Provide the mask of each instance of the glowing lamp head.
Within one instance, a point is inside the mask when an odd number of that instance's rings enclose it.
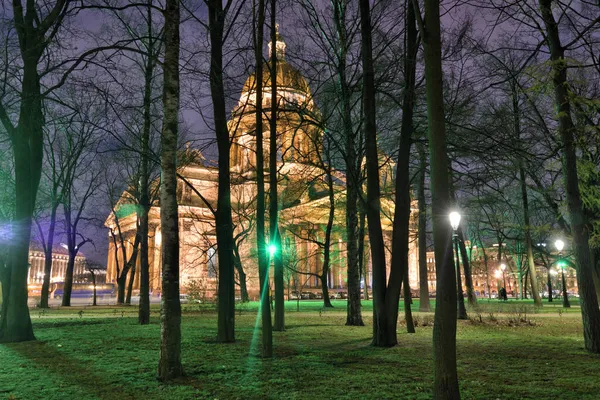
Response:
[[[506,270],[506,264],[502,263],[500,266],[500,268],[503,272],[504,271]]]
[[[268,247],[268,250],[271,257],[272,257],[276,254],[277,250],[277,248],[274,244],[270,244]]]
[[[565,243],[561,240],[559,239],[555,241],[555,246],[559,252],[562,252],[563,248],[564,250]]]
[[[453,230],[457,230],[458,227],[460,223],[461,217],[461,216],[458,212],[454,211],[449,214],[450,223],[452,227]]]

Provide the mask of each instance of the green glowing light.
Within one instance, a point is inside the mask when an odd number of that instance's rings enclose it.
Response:
[[[271,257],[275,255],[277,251],[277,249],[276,245],[272,244],[268,246],[268,250]]]

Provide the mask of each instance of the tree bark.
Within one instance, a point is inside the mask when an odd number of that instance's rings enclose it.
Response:
[[[331,245],[331,239],[335,213],[335,204],[333,180],[332,174],[331,159],[329,156],[329,150],[327,150],[327,157],[326,176],[328,188],[329,211],[328,215],[328,219],[325,232],[323,264],[321,275],[320,277],[322,289],[324,307],[329,308],[333,307],[330,300],[328,290],[328,282],[330,266],[331,253],[330,249]]]
[[[574,253],[577,264],[577,278],[583,324],[584,341],[586,350],[593,353],[600,353],[600,311],[593,281],[593,268],[590,257],[589,236],[586,226],[586,220],[583,210],[579,187],[575,134],[575,128],[571,115],[571,105],[569,95],[569,87],[567,77],[567,65],[564,55],[564,49],[561,44],[558,25],[552,12],[551,0],[539,0],[540,8],[545,27],[545,36],[550,52],[550,56],[552,63],[552,75],[558,118],[558,129],[563,143],[563,170],[568,207],[571,221],[571,230],[573,237]]]
[[[373,269],[373,345],[379,347],[388,347],[396,344],[389,342],[388,326],[386,311],[386,269],[385,252],[380,215],[380,196],[379,165],[377,145],[375,90],[374,70],[372,50],[372,31],[370,13],[370,4],[368,0],[360,0],[361,39],[363,76],[363,91],[364,125],[366,152],[367,188],[366,211]]]
[[[522,199],[524,225],[525,243],[529,268],[529,278],[531,284],[532,296],[536,307],[541,307],[543,306],[539,292],[539,288],[532,246],[531,229],[530,222],[528,198],[525,173],[524,162],[523,157],[519,154],[518,159],[520,184]],[[519,144],[521,143],[521,138],[520,115],[516,85],[513,81],[512,90],[513,117],[514,133]]]
[[[265,239],[265,200],[264,171],[263,126],[263,65],[262,44],[264,36],[265,10],[264,0],[258,0],[258,8],[253,15],[256,35],[254,40],[256,69],[255,79],[256,85],[256,132],[256,155],[257,193],[257,209],[256,213],[257,223],[256,229],[257,233],[257,241],[260,293],[260,308],[262,328],[262,357],[271,358],[273,354],[272,337],[272,322],[270,309],[269,264],[266,252]]]
[[[351,93],[346,73],[347,65],[348,44],[346,22],[346,10],[347,2],[343,0],[333,0],[334,14],[334,21],[339,43],[336,69],[341,98],[342,112],[342,120],[344,136],[346,176],[346,206],[345,210],[346,228],[347,263],[347,278],[348,294],[346,326],[364,326],[362,318],[360,296],[360,279],[362,263],[358,262],[362,256],[359,251],[358,224],[358,201],[360,186],[360,157],[358,157],[355,140],[356,136],[353,129],[350,97]],[[365,284],[365,294],[367,289]]]
[[[44,119],[42,109],[42,99],[40,87],[40,77],[37,71],[37,66],[45,46],[42,34],[33,26],[33,18],[29,18],[27,27],[17,23],[17,31],[20,40],[23,65],[21,100],[19,115],[19,124],[15,127],[4,124],[9,133],[13,151],[15,180],[15,221],[13,225],[14,243],[11,247],[7,284],[3,286],[3,312],[0,318],[0,342],[17,342],[35,340],[27,302],[28,298],[27,278],[29,273],[28,264],[30,239],[33,213],[41,176],[43,153],[43,131]]]
[[[410,303],[411,299],[410,287],[408,283],[408,271],[410,212],[410,179],[409,164],[413,130],[413,115],[415,99],[415,79],[418,42],[414,8],[410,0],[407,3],[407,9],[405,21],[406,31],[406,48],[404,56],[404,73],[405,87],[403,95],[402,114],[402,120],[395,185],[395,206],[392,239],[392,249],[390,273],[385,295],[386,331],[386,345],[391,346],[397,344],[397,332],[398,308],[401,286],[404,281],[404,293],[405,315],[408,333],[414,333]]]
[[[449,164],[447,155],[441,56],[441,45],[439,0],[425,0],[425,14],[424,21],[420,20],[420,26],[424,49],[430,164],[430,186],[432,198],[432,219],[437,286],[433,334],[434,350],[434,370],[433,399],[460,399],[456,361],[456,283],[452,253],[452,234],[448,219],[448,213],[451,207],[451,198],[448,179]],[[416,10],[419,2],[412,0]]]
[[[459,247],[460,255],[462,260],[464,276],[468,302],[471,306],[475,306],[477,304],[477,300],[474,289],[473,285],[472,272],[471,266],[465,243],[464,233],[460,225],[457,231],[459,242]]]
[[[48,234],[46,244],[44,251],[44,274],[41,292],[40,307],[45,309],[49,308],[49,303],[50,285],[52,269],[52,258],[54,243],[54,237],[56,225],[56,217],[58,204],[54,203],[52,208],[50,217]]]
[[[218,165],[218,191],[216,217],[216,229],[219,259],[218,302],[218,326],[217,341],[224,343],[235,341],[235,294],[233,248],[234,247],[231,202],[230,151],[230,139],[228,130],[223,77],[223,46],[226,11],[223,7],[223,2],[219,0],[210,0],[209,5],[209,25],[211,48],[210,83],[219,160]]]
[[[417,189],[417,197],[419,213],[418,220],[418,236],[419,268],[419,283],[420,305],[419,312],[430,312],[430,305],[428,281],[427,255],[426,222],[427,221],[425,191],[425,180],[427,160],[425,150],[423,145],[419,143],[417,146],[420,161],[419,166],[419,179]]]
[[[139,228],[141,237],[140,248],[140,283],[138,317],[138,323],[143,326],[150,323],[150,298],[149,265],[149,244],[148,240],[149,232],[149,219],[150,201],[149,188],[150,174],[149,170],[150,148],[151,113],[152,95],[152,87],[155,63],[154,40],[152,28],[152,0],[148,0],[147,15],[146,17],[148,25],[148,40],[147,49],[148,55],[145,61],[144,82],[144,96],[143,101],[144,107],[143,116],[144,120],[142,129],[141,148],[140,183],[140,202]]]
[[[273,330],[278,331],[285,331],[285,316],[283,266],[282,252],[279,229],[279,217],[278,184],[277,180],[278,170],[277,166],[278,150],[277,115],[278,110],[277,83],[277,61],[278,55],[276,43],[278,34],[276,26],[276,0],[271,0],[270,21],[271,51],[270,66],[271,88],[271,102],[269,156],[269,198],[270,202],[269,211],[270,239],[270,245],[274,245],[276,250],[273,255],[274,267],[274,284],[275,316]]]
[[[177,146],[180,87],[179,68],[180,38],[179,31],[180,17],[179,0],[166,0],[164,15],[164,40],[165,46],[163,68],[164,73],[163,94],[163,106],[164,112],[161,136],[161,154],[160,212],[162,240],[161,254],[162,268],[161,327],[161,333],[160,356],[158,366],[158,378],[163,381],[170,381],[183,375],[183,370],[181,362],[181,312],[179,282],[179,229],[177,195]]]
[[[71,306],[71,299],[73,280],[74,267],[75,263],[75,258],[78,252],[72,253],[74,252],[69,251],[69,256],[65,273],[65,278],[63,288],[63,295],[61,303],[61,307],[66,307]]]

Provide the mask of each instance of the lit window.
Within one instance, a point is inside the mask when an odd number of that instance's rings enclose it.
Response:
[[[207,252],[208,256],[208,260],[207,264],[208,272],[208,277],[211,278],[216,278],[217,276],[218,260],[218,256],[216,251],[214,247],[210,247]]]

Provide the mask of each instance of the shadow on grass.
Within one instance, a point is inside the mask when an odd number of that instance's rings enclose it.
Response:
[[[73,319],[46,321],[34,322],[34,326],[36,329],[53,328],[57,328],[75,326],[100,325],[105,324],[111,322],[115,322],[110,319],[105,318],[83,319],[77,319],[73,318]]]
[[[106,390],[115,384],[114,383],[87,367],[84,362],[72,358],[45,342],[39,341],[25,343],[5,344],[4,346],[18,354],[22,357],[29,360],[37,368],[42,368],[55,375],[70,386],[79,387],[84,393],[91,394],[100,398],[107,398],[111,392]],[[132,397],[131,393],[123,393],[122,398]],[[68,393],[64,393],[67,399]]]

